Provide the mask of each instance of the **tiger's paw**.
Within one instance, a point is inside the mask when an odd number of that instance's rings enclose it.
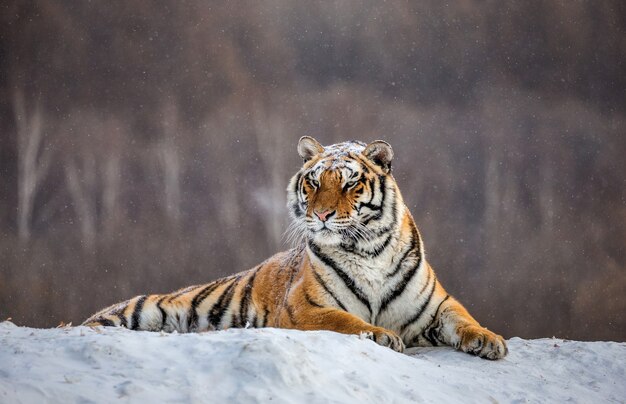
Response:
[[[496,334],[484,328],[476,326],[466,326],[459,330],[460,338],[460,342],[457,348],[464,352],[479,356],[479,357],[493,360],[500,359],[507,355],[508,349],[502,336]]]
[[[402,353],[405,347],[404,343],[398,335],[391,331],[381,327],[377,327],[371,331],[364,334],[366,338],[370,339],[382,346],[390,348],[398,352]]]

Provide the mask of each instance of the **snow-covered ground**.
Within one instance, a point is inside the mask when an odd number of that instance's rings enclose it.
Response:
[[[517,338],[509,340],[509,356],[495,363],[445,348],[410,349],[407,354],[399,354],[367,340],[325,331],[307,332],[273,329],[236,329],[198,334],[167,334],[131,331],[123,329],[93,329],[82,327],[59,329],[37,329],[18,327],[8,321],[0,324],[0,403],[85,402],[111,402],[119,400],[130,402],[270,402],[274,403],[327,402],[375,403],[398,402],[563,402],[568,400],[584,403],[626,402],[626,343],[565,341],[560,339],[525,340]]]

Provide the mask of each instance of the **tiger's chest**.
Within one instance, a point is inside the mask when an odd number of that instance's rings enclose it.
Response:
[[[336,260],[340,269],[345,272],[353,283],[369,298],[372,303],[376,303],[382,292],[385,285],[385,273],[391,265],[389,257],[378,257],[367,259],[360,258],[348,253],[335,253]]]
[[[394,251],[390,249],[389,251],[378,256],[372,257],[362,257],[346,251],[336,250],[329,253],[321,260],[314,260],[320,267],[325,282],[337,297],[346,310],[368,322],[374,324],[380,321],[389,321],[387,310],[381,314],[381,309],[386,299],[393,294],[398,282],[399,277],[389,277],[390,270],[394,265]]]

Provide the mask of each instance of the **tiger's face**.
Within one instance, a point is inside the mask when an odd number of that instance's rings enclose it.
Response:
[[[314,138],[302,137],[298,145],[299,154],[304,160],[303,168],[291,179],[288,189],[288,204],[293,220],[291,227],[292,236],[309,238],[320,244],[335,244],[362,241],[366,242],[372,238],[373,230],[379,225],[385,209],[385,182],[393,182],[390,172],[393,151],[386,142],[376,141],[369,144],[353,141],[323,147]]]

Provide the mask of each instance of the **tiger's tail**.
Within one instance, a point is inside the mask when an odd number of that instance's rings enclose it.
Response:
[[[133,330],[158,331],[165,331],[170,332],[174,331],[183,332],[189,332],[187,319],[188,311],[181,305],[173,304],[173,294],[169,295],[156,295],[140,295],[126,301],[118,303],[106,308],[95,314],[86,320],[82,325],[89,326],[100,326],[123,327]]]

